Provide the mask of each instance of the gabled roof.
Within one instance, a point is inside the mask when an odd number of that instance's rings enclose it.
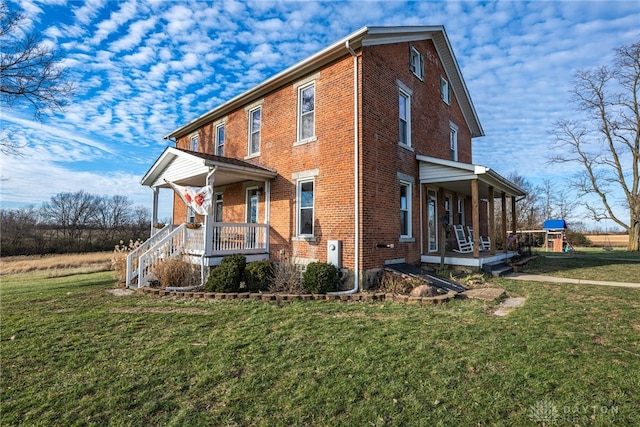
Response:
[[[204,186],[206,177],[215,167],[216,169],[214,177],[216,187],[217,186],[250,180],[266,180],[275,178],[277,174],[274,170],[250,163],[242,160],[197,152],[171,147],[167,147],[154,163],[141,180],[141,185],[153,187],[168,187],[167,180],[181,185]]]
[[[284,70],[247,91],[237,96],[166,135],[165,139],[180,137],[192,132],[208,122],[215,120],[264,96],[275,89],[301,78],[306,75],[339,58],[350,54],[348,48],[357,49],[363,46],[369,46],[423,40],[432,40],[445,70],[451,87],[460,105],[467,124],[470,128],[472,137],[484,136],[483,130],[469,94],[448,38],[445,31],[444,26],[404,26],[382,27],[376,26],[362,28],[309,57]]]
[[[479,198],[488,198],[489,192],[489,187],[493,187],[495,191],[495,197],[499,197],[499,192],[504,192],[507,196],[519,197],[528,194],[518,186],[500,175],[496,172],[489,168],[484,166],[440,159],[428,156],[418,155],[416,157],[420,166],[419,171],[420,183],[446,186],[447,189],[456,191],[461,194],[471,194],[470,181],[478,179]]]

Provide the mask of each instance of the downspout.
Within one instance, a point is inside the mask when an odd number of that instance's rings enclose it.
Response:
[[[352,49],[348,39],[345,43],[345,47],[353,57],[354,63],[354,74],[353,78],[354,84],[354,218],[355,235],[354,242],[354,287],[350,290],[330,293],[335,295],[352,294],[359,292],[360,270],[360,258],[359,254],[360,248],[360,237],[359,228],[360,224],[359,209],[359,200],[360,196],[359,191],[359,126],[358,73],[358,58],[356,52]]]
[[[212,250],[212,242],[213,236],[212,229],[213,225],[212,223],[213,219],[209,213],[205,216],[204,243],[204,248],[201,258],[201,286],[205,286],[207,277],[206,272],[207,263],[206,260],[211,254]],[[206,186],[210,186],[213,194],[214,175],[218,168],[218,166],[209,169],[209,172],[206,177],[205,184]]]

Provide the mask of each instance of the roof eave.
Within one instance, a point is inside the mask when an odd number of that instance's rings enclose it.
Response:
[[[268,79],[204,114],[183,126],[164,136],[164,139],[177,138],[185,135],[197,129],[211,120],[226,114],[264,96],[273,90],[289,82],[293,81],[326,64],[341,57],[349,54],[346,48],[347,41],[352,49],[360,48],[363,37],[368,33],[368,27],[363,27],[315,54],[293,65]]]

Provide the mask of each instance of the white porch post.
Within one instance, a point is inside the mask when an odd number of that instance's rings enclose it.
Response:
[[[204,220],[204,256],[211,256],[213,247],[213,229],[214,217],[210,214],[206,214]],[[214,184],[214,174],[217,168],[212,168],[206,178],[205,185],[210,186],[213,191]]]
[[[159,187],[154,187],[152,188],[153,194],[153,199],[152,212],[151,225],[150,236],[153,236],[158,230],[153,226],[158,223],[158,215],[159,193]]]
[[[265,179],[265,223],[266,227],[265,234],[265,246],[267,254],[270,254],[270,244],[269,246],[270,240],[270,181]]]
[[[503,239],[503,251],[506,255],[508,252],[508,246],[507,223],[507,214],[506,197],[506,193],[502,191],[501,195],[502,221],[502,229],[501,231]]]

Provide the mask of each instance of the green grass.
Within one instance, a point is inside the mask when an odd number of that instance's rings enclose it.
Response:
[[[585,248],[578,248],[577,252],[567,253],[537,252],[538,258],[525,266],[523,271],[529,273],[588,280],[614,281],[636,283],[640,283],[640,253],[635,253],[619,250],[605,251],[601,249]]]
[[[423,306],[386,303],[297,302],[281,304],[253,301],[204,301],[174,300],[143,295],[116,297],[105,292],[114,284],[110,272],[50,278],[41,274],[3,276],[0,291],[2,313],[0,338],[2,370],[0,377],[2,425],[67,426],[71,425],[272,426],[310,425],[325,426],[469,426],[473,425],[534,426],[545,418],[532,417],[532,411],[548,401],[556,410],[552,425],[632,425],[640,419],[640,290],[624,288],[546,284],[499,280],[510,296],[527,296],[527,302],[504,318],[491,315],[497,303],[457,299],[443,305]]]

